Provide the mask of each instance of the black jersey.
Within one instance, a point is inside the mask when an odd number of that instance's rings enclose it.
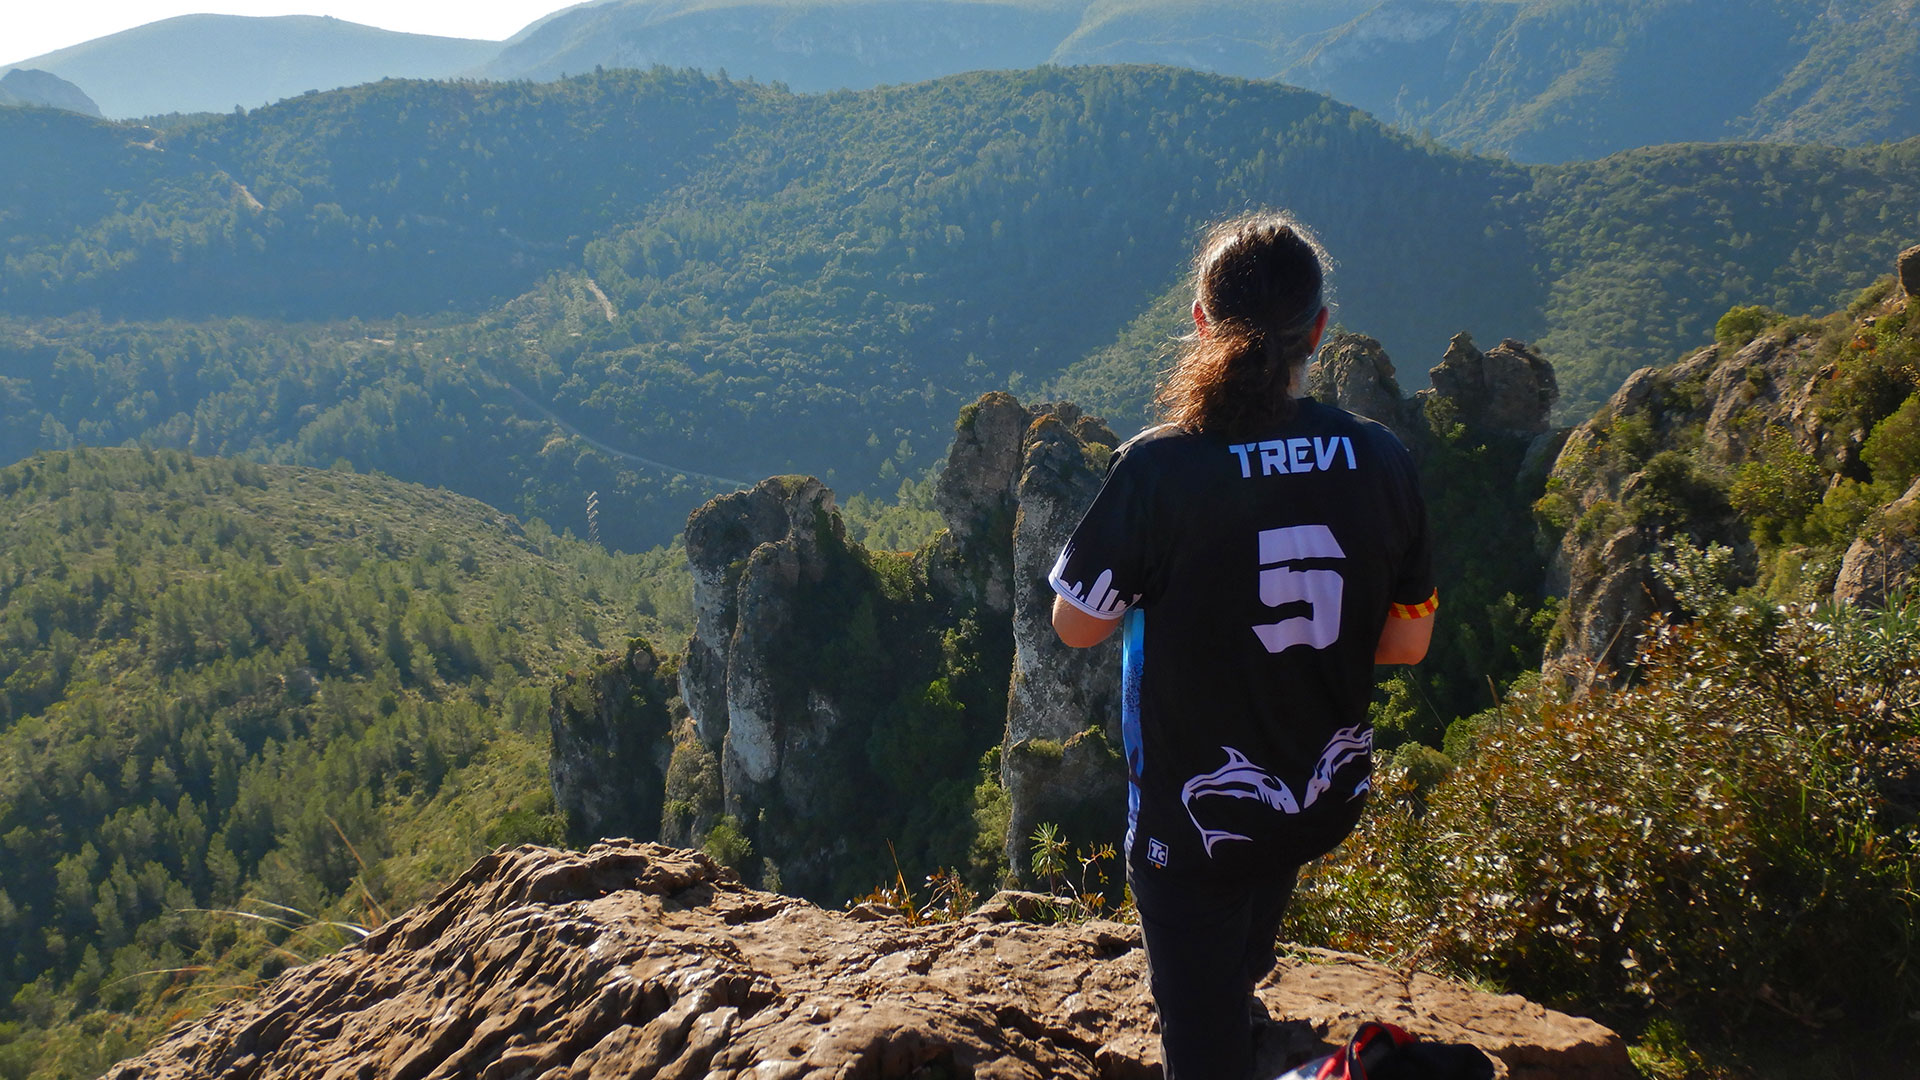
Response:
[[[1376,647],[1387,617],[1425,617],[1437,604],[1423,504],[1409,453],[1384,426],[1305,397],[1291,417],[1262,438],[1241,442],[1164,427],[1146,432],[1116,450],[1103,487],[1049,574],[1054,591],[1088,614],[1123,622],[1123,733],[1130,778],[1128,849],[1147,844],[1141,863],[1172,872],[1226,871],[1278,861],[1303,862],[1334,847],[1356,823],[1370,774],[1372,733],[1367,717]]]

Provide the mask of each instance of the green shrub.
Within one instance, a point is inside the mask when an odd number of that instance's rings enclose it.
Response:
[[[550,797],[545,800],[546,810],[530,807],[516,807],[499,816],[488,825],[484,837],[485,843],[494,848],[524,844],[557,845],[563,841],[566,832],[564,819],[552,811]]]
[[[1404,668],[1377,684],[1374,699],[1369,705],[1369,719],[1374,729],[1375,748],[1381,752],[1390,751],[1406,743],[1418,741],[1421,724],[1418,707],[1414,700],[1415,687]]]
[[[1572,530],[1576,538],[1583,543],[1610,534],[1622,523],[1623,519],[1619,506],[1611,500],[1602,498],[1592,503],[1573,524]]]
[[[1848,318],[1857,318],[1884,302],[1900,288],[1898,280],[1890,275],[1879,279],[1861,291],[1846,309]]]
[[[1669,526],[1681,526],[1691,521],[1712,519],[1724,511],[1727,501],[1726,494],[1711,477],[1697,469],[1690,455],[1674,450],[1666,450],[1653,455],[1641,472],[1642,484],[1631,500],[1631,511],[1636,519],[1652,520]]]
[[[1864,484],[1845,478],[1829,488],[1818,506],[1807,516],[1806,529],[1809,538],[1819,542],[1843,545],[1849,543],[1876,509],[1893,495],[1882,495],[1882,488],[1876,484]]]
[[[1728,495],[1733,506],[1749,524],[1756,543],[1768,548],[1784,540],[1797,541],[1804,536],[1804,523],[1822,497],[1827,480],[1816,459],[1800,448],[1788,432],[1771,431],[1754,457],[1740,467]]]
[[[1560,479],[1555,477],[1549,483],[1549,489],[1532,505],[1536,523],[1543,533],[1556,540],[1564,535],[1577,517],[1576,505],[1563,491],[1556,488],[1553,482]]]
[[[1785,315],[1761,305],[1731,307],[1717,322],[1715,328],[1715,338],[1717,343],[1727,350],[1739,350],[1772,327],[1785,321]]]
[[[741,830],[737,819],[730,815],[720,819],[708,833],[702,844],[702,850],[716,861],[737,871],[743,871],[751,862],[754,852],[751,842]]]
[[[1655,429],[1652,415],[1643,411],[1616,418],[1608,430],[1609,447],[1618,465],[1627,469],[1637,467],[1655,453],[1661,444],[1659,433]]]
[[[1427,813],[1418,813],[1419,784],[1402,768],[1383,769],[1376,801],[1353,840],[1304,878],[1290,927],[1305,942],[1426,956],[1452,972],[1495,981],[1534,998],[1593,1009],[1643,1008],[1717,1026],[1757,1022],[1790,992],[1812,1018],[1842,1010],[1852,1026],[1904,1021],[1920,1002],[1915,808],[1893,805],[1875,783],[1872,762],[1920,734],[1920,608],[1882,614],[1856,611],[1709,606],[1721,613],[1690,625],[1659,627],[1642,651],[1638,685],[1569,702],[1539,690],[1511,696],[1497,716],[1476,721],[1477,752],[1425,795]]]
[[[1911,396],[1897,409],[1874,426],[1861,451],[1862,460],[1869,466],[1875,484],[1889,491],[1889,498],[1898,496],[1920,473],[1920,393]]]

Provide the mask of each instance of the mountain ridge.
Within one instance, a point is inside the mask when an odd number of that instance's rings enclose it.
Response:
[[[0,79],[0,106],[35,106],[55,108],[97,118],[101,116],[100,109],[80,88],[50,73],[36,69],[15,67],[9,70]]]
[[[1770,0],[1738,0],[1712,5],[1686,0],[1526,0],[1516,3],[1481,0],[1388,0],[1319,43],[1281,75],[1331,93],[1409,130],[1429,130],[1444,141],[1509,154],[1521,161],[1550,162],[1594,158],[1638,146],[1668,142],[1754,140],[1852,145],[1910,137],[1920,130],[1920,66],[1913,58],[1920,32],[1904,0],[1846,0],[1821,7]]]
[[[656,0],[599,0],[550,12],[501,43],[409,36],[341,23],[297,39],[305,64],[294,72],[256,66],[238,78],[233,58],[282,49],[292,31],[221,15],[164,21],[25,61],[88,87],[110,116],[227,110],[386,76],[548,79],[610,67],[691,67],[813,92],[918,82],[975,69],[1123,63],[1167,64],[1236,77],[1286,80],[1364,108],[1401,129],[1529,162],[1566,162],[1668,142],[1753,140],[1857,145],[1920,136],[1920,28],[1904,0],[1840,0],[1819,10],[1787,0],[1335,0],[1299,0],[1285,5],[1244,0]],[[229,38],[225,47],[207,50],[187,27]],[[183,67],[175,57],[206,57]]]
[[[126,118],[202,112],[227,113],[238,107],[252,108],[315,90],[328,90],[387,78],[450,78],[469,71],[497,52],[501,43],[390,31],[325,16],[254,16],[194,14],[165,19],[23,60],[15,65],[43,68],[86,88],[106,116]]]

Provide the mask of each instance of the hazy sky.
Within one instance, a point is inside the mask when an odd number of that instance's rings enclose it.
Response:
[[[504,39],[544,14],[570,5],[574,0],[0,0],[0,63],[24,59],[151,22],[184,14],[211,13],[260,16],[297,14],[324,15],[392,30],[495,40]]]

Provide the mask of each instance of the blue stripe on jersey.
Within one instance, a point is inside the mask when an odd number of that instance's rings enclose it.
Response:
[[[1129,776],[1127,829],[1123,848],[1129,856],[1133,845],[1140,803],[1140,785],[1144,767],[1144,751],[1141,726],[1141,684],[1144,647],[1144,611],[1137,608],[1125,612],[1122,628],[1122,735]]]

